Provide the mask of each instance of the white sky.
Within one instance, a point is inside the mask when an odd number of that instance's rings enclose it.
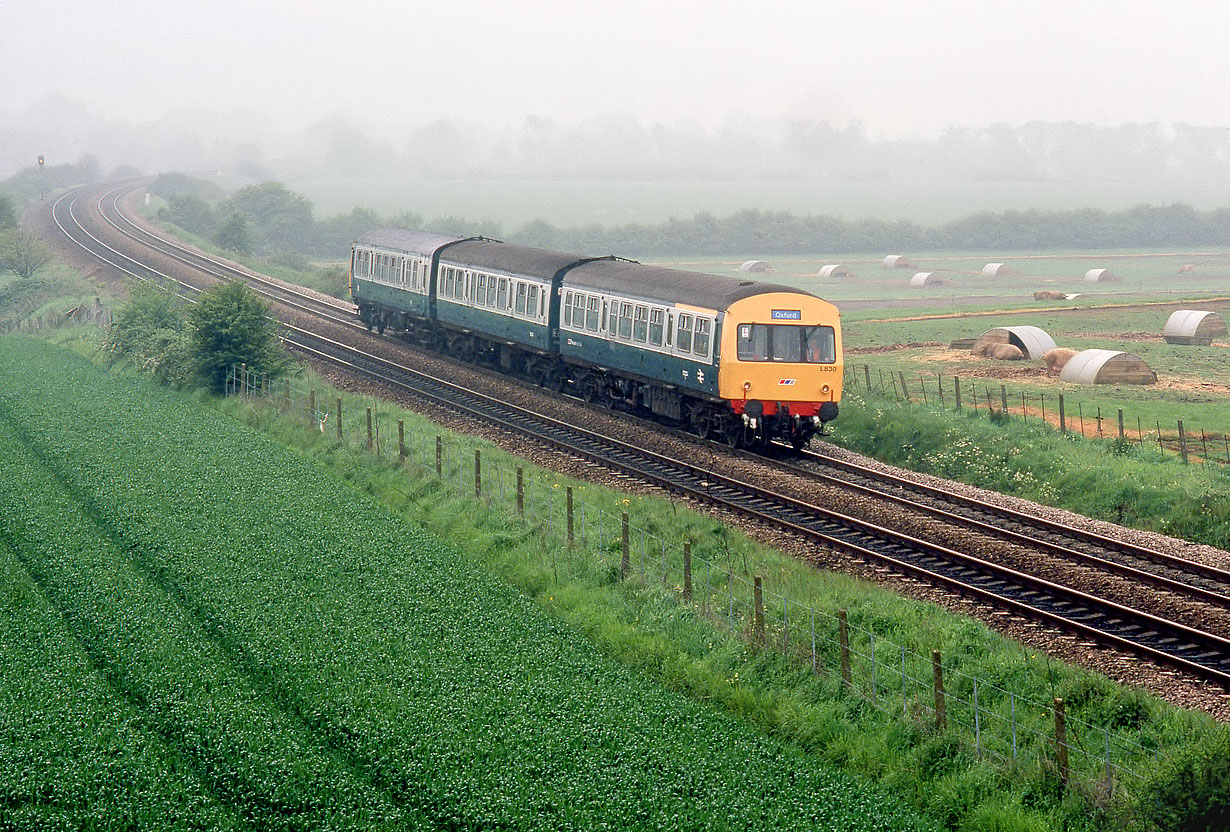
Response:
[[[865,123],[871,137],[936,136],[947,127],[1066,120],[1104,124],[1148,122],[1230,125],[1230,5],[1210,0],[924,0],[913,2],[882,0],[621,0],[532,0],[518,3],[484,0],[340,0],[329,5],[298,0],[207,0],[193,4],[161,0],[0,0],[0,114],[19,114],[50,91],[60,92],[104,116],[139,122],[185,108],[258,111],[296,128],[338,115],[360,122],[419,124],[447,116],[504,123],[535,114],[570,122],[601,113],[626,113],[646,121],[674,122],[688,117],[713,127],[732,114]]]

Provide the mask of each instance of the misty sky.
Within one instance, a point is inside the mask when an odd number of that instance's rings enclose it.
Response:
[[[717,2],[551,0],[517,3],[464,0],[339,0],[333,3],[280,0],[214,0],[190,5],[157,0],[0,0],[0,118],[21,116],[44,95],[57,91],[102,115],[140,123],[183,108],[262,112],[295,129],[337,116],[372,125],[420,124],[448,116],[509,124],[532,114],[574,121],[603,113],[625,113],[651,122],[695,119],[710,127],[735,114],[763,117],[789,116],[841,125],[861,119],[871,137],[933,137],[948,127],[1067,120],[1112,125],[1135,121],[1230,126],[1230,66],[1225,39],[1230,7],[1216,2],[1117,0],[932,0],[917,2],[796,0]]]

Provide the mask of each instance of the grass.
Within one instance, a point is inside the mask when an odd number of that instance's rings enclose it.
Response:
[[[0,668],[3,696],[32,695],[31,708],[4,710],[5,748],[33,750],[38,764],[0,766],[0,800],[16,828],[127,826],[293,828],[754,828],[925,829],[935,826],[795,745],[772,738],[710,705],[691,701],[595,650],[576,628],[484,571],[473,558],[378,505],[316,463],[285,450],[224,416],[141,380],[118,378],[38,342],[8,338],[0,355],[0,458],[8,488],[0,491],[0,565],[15,577],[0,612],[16,624],[0,647],[23,660]],[[90,671],[69,682],[41,684],[53,668],[75,661]],[[65,767],[85,780],[67,799],[53,787]],[[172,772],[147,806],[140,785],[162,768]],[[528,536],[507,520],[482,529],[511,542]],[[438,482],[402,483],[401,494],[442,492]],[[44,721],[51,714],[82,714],[79,728]],[[132,731],[107,740],[111,718]],[[48,659],[38,662],[40,637],[55,645]],[[100,762],[99,744],[115,754]]]
[[[1168,754],[1191,743],[1201,746],[1219,733],[1204,716],[1176,710],[1146,695],[1031,655],[976,623],[810,568],[667,502],[624,495],[534,469],[481,441],[448,438],[444,442],[442,489],[434,484],[435,426],[380,404],[374,413],[377,425],[404,421],[416,466],[407,471],[395,464],[386,438],[383,464],[334,439],[335,420],[324,437],[264,410],[234,412],[314,457],[387,504],[445,538],[464,541],[466,549],[612,655],[696,699],[720,703],[741,718],[835,765],[881,782],[951,827],[1100,829],[1135,817],[1135,796],[1150,790],[1156,752]],[[1100,749],[1107,730],[1116,749],[1116,765],[1142,773],[1143,780],[1124,774],[1111,798],[1102,793],[1100,752],[1083,757],[1088,785],[1064,795],[1049,764],[1049,710],[1027,713],[1026,699],[1048,701],[1053,695],[1067,699],[1082,749]],[[530,529],[510,528],[503,512],[474,511],[471,461],[475,446],[482,452],[484,491],[495,504],[511,509],[514,467],[525,467]],[[767,641],[780,647],[785,632],[780,596],[792,599],[795,653],[750,647],[750,576],[763,575],[768,601]],[[928,679],[930,650],[939,648],[945,657],[954,731],[937,733],[929,724]],[[970,706],[974,678],[979,679],[983,754],[1011,757],[1007,722],[1010,706],[1018,711],[1020,763],[1002,765],[977,759]],[[665,591],[661,588],[658,540],[693,540],[696,603],[681,604],[682,581],[678,550],[670,547]],[[854,677],[859,696],[844,689],[836,670],[836,613],[847,608],[854,639]],[[577,551],[560,544],[564,491],[569,485],[587,509]],[[632,517],[632,573],[640,580],[612,583],[620,561],[619,512]],[[345,436],[363,437],[368,400],[344,398]],[[807,647],[807,609],[818,612],[822,675],[813,677]],[[902,677],[893,669],[903,646],[909,655],[909,718],[900,718]],[[650,534],[645,567],[640,564],[639,528]],[[873,706],[870,659],[873,643],[879,663]],[[608,511],[604,533],[599,537],[594,510]],[[316,381],[319,403],[337,395]],[[734,631],[728,626],[727,603],[735,605]],[[700,586],[708,586],[714,603],[702,602]]]

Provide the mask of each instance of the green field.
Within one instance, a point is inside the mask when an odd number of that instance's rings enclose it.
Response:
[[[6,578],[1,599],[0,799],[4,828],[489,829],[493,828],[906,829],[930,827],[892,801],[709,706],[697,704],[602,656],[586,638],[443,542],[370,501],[317,466],[244,429],[229,418],[144,382],[114,377],[44,344],[8,337],[0,352],[0,566]]]

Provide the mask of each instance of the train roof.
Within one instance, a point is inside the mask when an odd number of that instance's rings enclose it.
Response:
[[[384,228],[367,232],[356,239],[355,243],[404,253],[422,255],[431,255],[442,246],[463,239],[457,236],[397,228]]]
[[[781,292],[809,295],[806,291],[790,286],[667,268],[614,259],[599,259],[576,267],[565,275],[564,284],[567,288],[623,294],[645,300],[672,303],[680,302],[721,311],[740,299],[760,294]]]
[[[509,244],[483,239],[475,239],[459,242],[449,247],[440,257],[443,262],[460,266],[541,278],[545,280],[551,280],[559,270],[583,260],[584,256]]]

